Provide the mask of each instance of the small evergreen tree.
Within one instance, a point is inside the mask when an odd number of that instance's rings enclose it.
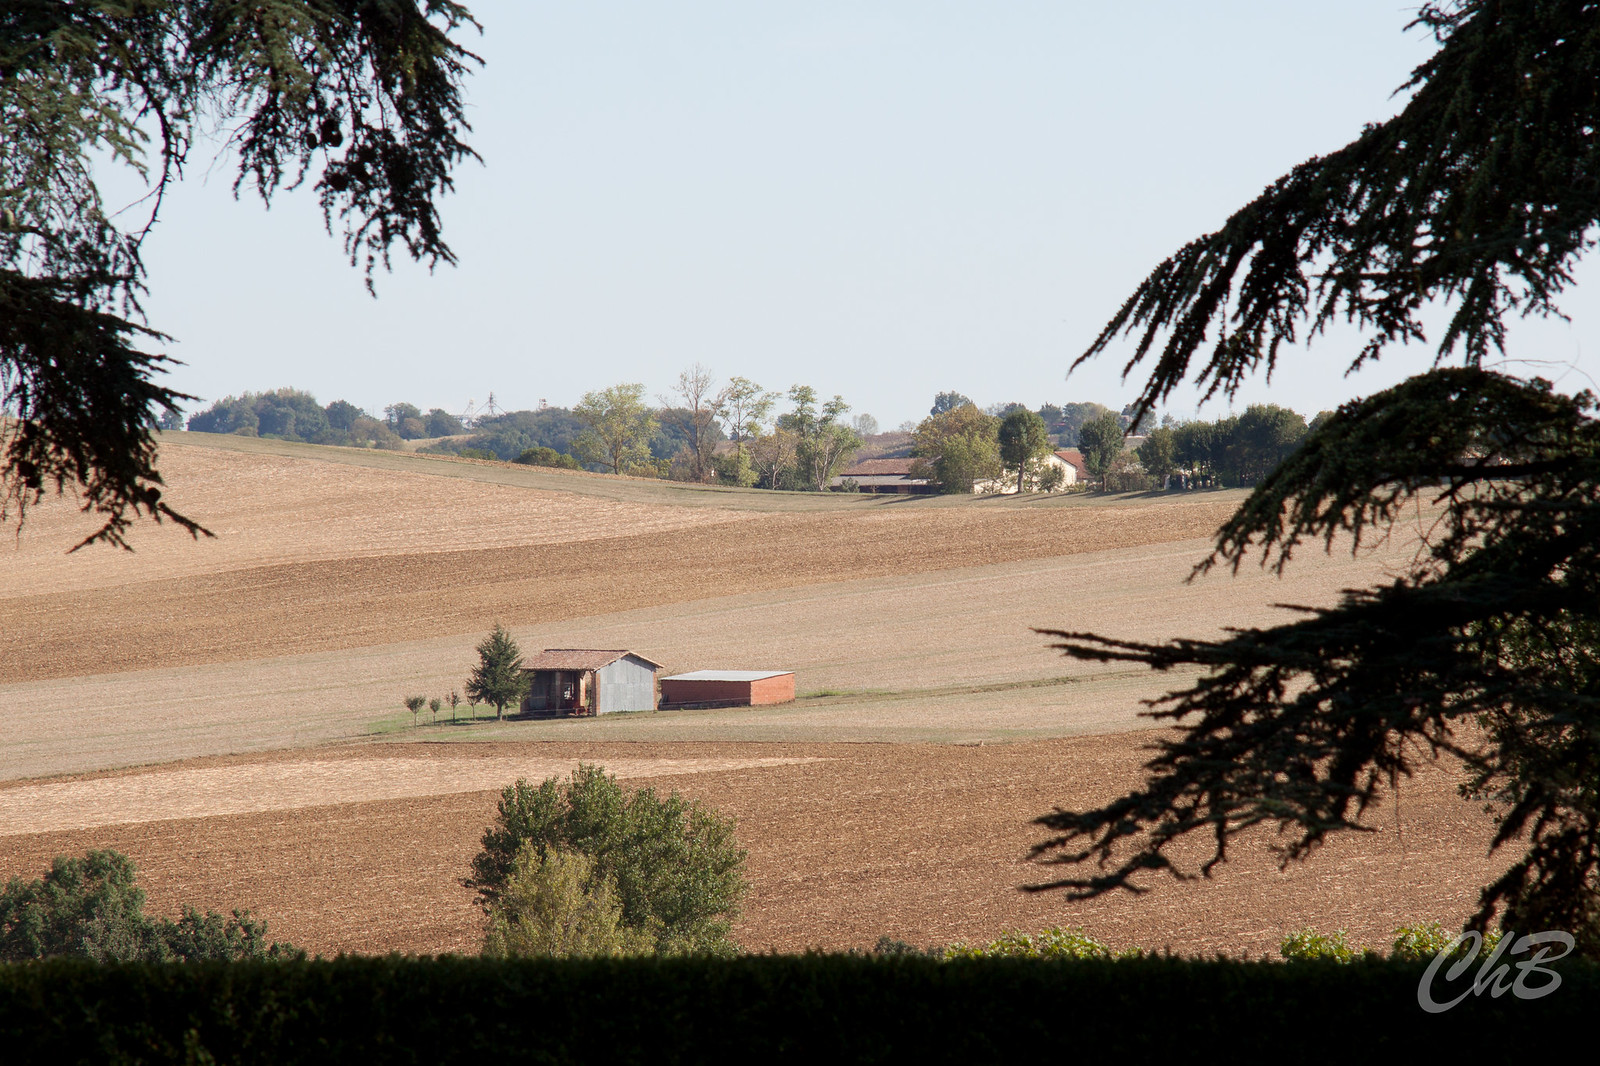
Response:
[[[497,623],[490,635],[476,647],[480,661],[473,669],[466,684],[466,691],[475,704],[481,702],[495,705],[498,719],[503,720],[503,713],[506,706],[520,701],[526,686],[526,680],[521,673],[521,651],[505,627]]]

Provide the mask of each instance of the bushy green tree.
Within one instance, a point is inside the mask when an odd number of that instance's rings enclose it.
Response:
[[[1057,432],[1060,443],[1067,447],[1081,447],[1080,432],[1083,425],[1100,417],[1112,410],[1105,405],[1093,402],[1064,403],[1061,407]]]
[[[834,474],[862,444],[861,438],[851,428],[838,421],[851,408],[838,394],[823,402],[812,387],[798,384],[789,389],[788,396],[793,406],[790,412],[779,417],[778,426],[794,434],[795,442],[794,460],[799,487],[815,491],[824,491]]]
[[[502,889],[489,907],[484,954],[493,957],[529,956],[586,957],[646,954],[655,951],[656,939],[649,930],[625,925],[614,879],[597,871],[595,859],[583,852],[554,847],[542,850],[530,843],[519,848]]]
[[[937,394],[929,412],[929,417],[936,417],[947,412],[966,406],[976,407],[975,403],[968,397],[954,390],[948,390]]]
[[[521,671],[521,651],[507,629],[496,623],[491,633],[475,648],[480,660],[473,668],[465,685],[466,694],[474,703],[483,702],[496,706],[497,719],[502,719],[505,707],[519,702],[526,690],[527,680]]]
[[[1043,419],[1035,413],[1016,404],[1016,408],[1004,416],[998,427],[998,447],[1003,466],[1016,472],[1018,493],[1025,491],[1028,478],[1037,460],[1051,451],[1047,428]]]
[[[472,57],[451,36],[473,21],[465,8],[448,0],[363,4],[276,0],[266,5],[178,0],[29,0],[0,8],[0,409],[17,415],[0,433],[0,517],[24,514],[52,485],[59,494],[75,488],[83,508],[103,521],[90,539],[119,543],[136,517],[167,518],[198,534],[202,528],[164,503],[152,432],[161,410],[190,398],[154,383],[170,359],[156,351],[168,338],[145,324],[140,307],[146,276],[142,249],[196,145],[213,129],[226,129],[237,189],[249,185],[267,201],[279,188],[307,183],[318,194],[325,219],[341,224],[352,263],[364,260],[369,279],[397,243],[418,260],[452,262],[436,208],[457,163],[475,155],[460,138],[468,129],[460,87]],[[148,182],[151,191],[127,212],[107,211],[97,183],[120,165]]]
[[[425,433],[427,437],[439,437],[459,434],[463,432],[463,427],[460,418],[440,408],[433,408],[423,418]]]
[[[915,431],[912,455],[917,461],[913,466],[913,475],[937,481],[941,492],[949,494],[971,494],[976,483],[997,480],[1003,472],[998,435],[999,420],[969,403],[942,411],[923,420]]]
[[[585,394],[571,412],[587,428],[573,443],[573,454],[584,461],[607,467],[615,474],[622,474],[626,466],[649,458],[649,442],[657,427],[656,417],[644,401],[645,387],[638,383],[625,383]]]
[[[729,935],[745,889],[745,852],[736,845],[733,821],[675,793],[660,798],[652,789],[625,790],[601,768],[582,764],[566,781],[553,777],[536,786],[520,780],[502,791],[496,823],[486,830],[467,885],[476,889],[487,912],[501,899],[519,853],[526,848],[542,860],[557,849],[584,853],[594,861],[593,878],[611,879],[626,927],[650,934],[659,953],[730,954],[738,950]]]
[[[1108,410],[1085,424],[1079,430],[1079,448],[1090,476],[1104,485],[1106,476],[1116,459],[1122,452],[1125,438],[1121,420],[1116,413]]]
[[[570,469],[580,469],[580,463],[572,456],[559,452],[552,448],[541,446],[535,446],[524,451],[513,460],[517,464]]]
[[[1167,427],[1157,427],[1148,434],[1146,440],[1137,449],[1138,458],[1145,471],[1160,485],[1177,470],[1176,451],[1176,431]]]
[[[137,884],[137,871],[131,860],[114,850],[90,851],[82,859],[58,856],[43,878],[28,883],[14,877],[0,894],[0,961],[11,962],[58,956],[78,956],[100,961],[192,961],[301,956],[291,945],[268,942],[266,924],[253,921],[246,912],[235,911],[230,918],[184,906],[179,920],[151,919],[142,913],[146,895]]]

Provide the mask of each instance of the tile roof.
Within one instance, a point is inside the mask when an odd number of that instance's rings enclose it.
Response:
[[[1080,477],[1088,477],[1088,472],[1085,460],[1079,448],[1064,448],[1056,450],[1054,454],[1065,462],[1075,467]]]
[[[858,462],[844,470],[840,476],[845,477],[874,476],[887,476],[892,475],[909,476],[914,459],[908,458],[871,459]]]
[[[564,670],[581,671],[598,670],[626,656],[631,656],[659,669],[662,665],[629,650],[569,649],[547,649],[522,660],[522,670]]]

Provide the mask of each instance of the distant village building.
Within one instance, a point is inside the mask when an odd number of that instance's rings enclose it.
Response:
[[[1089,480],[1089,475],[1085,459],[1078,447],[1057,449],[1052,457],[1061,463],[1067,475],[1066,486]]]
[[[757,706],[789,702],[795,698],[795,674],[785,671],[701,670],[664,678],[660,682],[663,706],[696,705],[738,706],[745,705]]]
[[[898,494],[933,494],[939,491],[938,483],[929,479],[912,477],[913,458],[905,457],[862,460],[852,465],[830,480],[830,487],[837,488],[844,486],[846,480],[853,481],[860,492]]]
[[[662,665],[628,650],[568,649],[547,649],[524,660],[522,670],[529,680],[528,692],[522,703],[523,711],[595,715],[624,711],[651,710],[658,706],[657,675]]]
[[[1080,452],[1074,448],[1058,450],[1043,457],[1043,461],[1047,466],[1059,468],[1063,475],[1060,490],[1087,480],[1087,471]],[[973,494],[994,495],[1016,494],[1018,490],[1016,477],[1014,473],[993,479],[974,481]]]

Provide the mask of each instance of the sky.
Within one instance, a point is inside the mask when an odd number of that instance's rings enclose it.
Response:
[[[400,257],[370,297],[308,191],[234,200],[229,160],[200,147],[147,245],[150,324],[174,337],[169,384],[203,399],[288,386],[374,410],[398,401],[459,412],[489,396],[505,409],[574,404],[584,392],[630,381],[663,396],[693,362],[781,391],[803,382],[890,427],[924,417],[936,393],[953,388],[980,403],[1129,402],[1142,378],[1121,379],[1127,350],[1113,350],[1070,374],[1067,369],[1151,268],[1190,239],[1210,230],[1302,159],[1336,149],[1405,104],[1393,92],[1434,47],[1420,29],[1404,32],[1417,4],[1385,0],[1151,0],[1142,4],[953,0],[586,1],[468,0],[484,31],[465,41],[485,62],[464,87],[480,163],[463,164],[441,216],[460,265],[431,272]],[[1233,403],[1276,402],[1309,415],[1432,366],[1432,346],[1395,349],[1374,367],[1346,377],[1358,338],[1345,329],[1283,356],[1273,380],[1252,379]],[[1583,263],[1562,305],[1572,321],[1535,321],[1512,328],[1509,370],[1555,378],[1562,389],[1592,388],[1600,342],[1600,269]],[[1170,413],[1219,417],[1230,405],[1175,395]],[[107,175],[108,200],[137,195],[127,179]]]

